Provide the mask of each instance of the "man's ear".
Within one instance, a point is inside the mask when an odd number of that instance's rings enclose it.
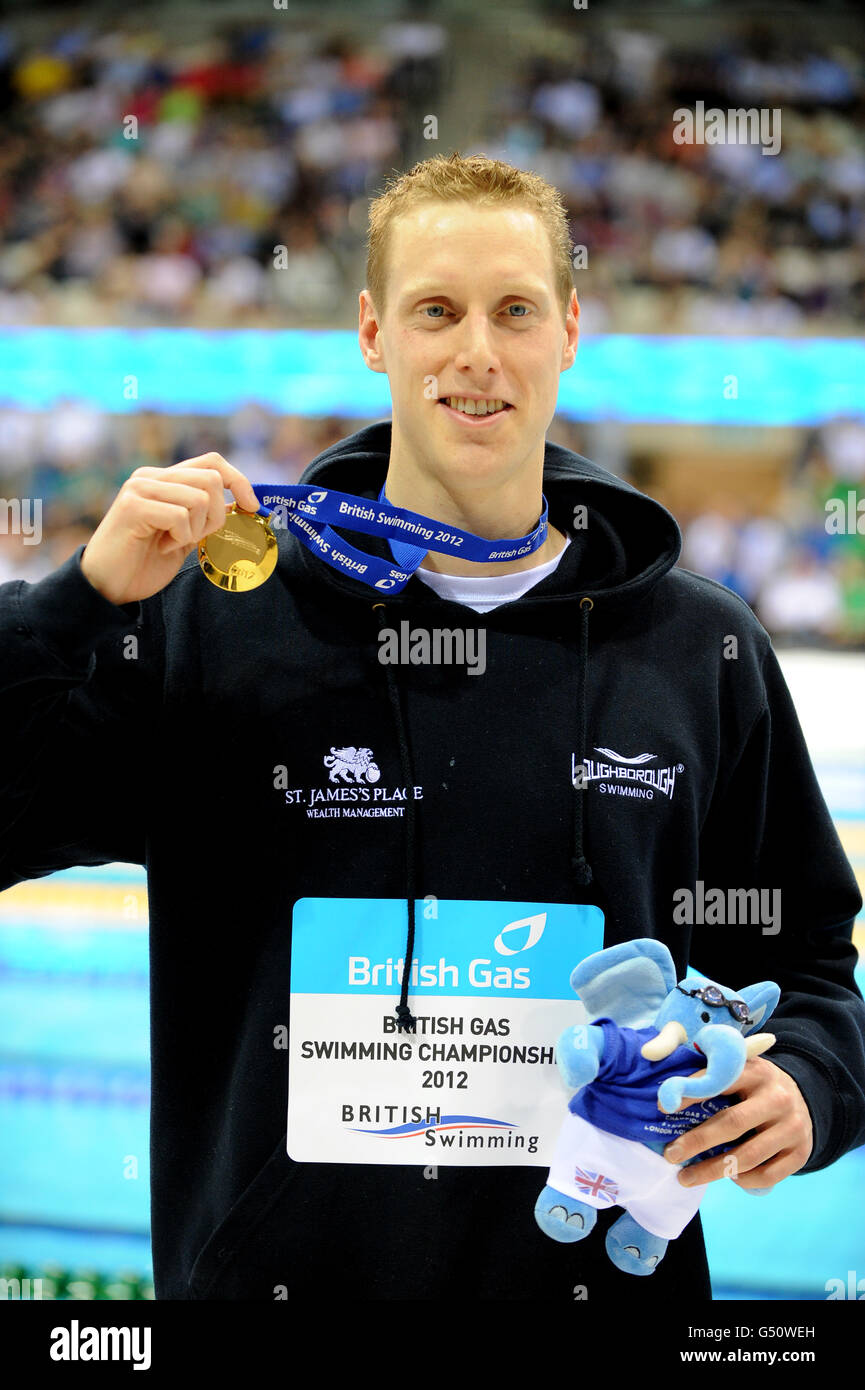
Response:
[[[386,373],[383,349],[381,345],[379,317],[368,290],[364,289],[359,292],[359,323],[358,334],[360,350],[365,363],[372,371]]]
[[[573,365],[577,352],[579,336],[579,320],[580,308],[576,290],[573,289],[564,326],[566,338],[563,348],[562,356],[561,371],[567,370]]]

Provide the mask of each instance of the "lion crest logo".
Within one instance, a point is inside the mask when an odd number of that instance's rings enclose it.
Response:
[[[374,760],[372,749],[348,747],[338,749],[331,747],[329,755],[325,755],[323,759],[324,766],[329,768],[329,782],[334,783],[341,781],[347,783],[376,783],[381,778],[380,770]]]

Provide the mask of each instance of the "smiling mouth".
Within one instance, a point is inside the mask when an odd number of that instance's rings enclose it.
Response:
[[[514,408],[510,403],[499,399],[476,401],[469,398],[463,398],[452,396],[439,398],[438,403],[443,405],[451,415],[458,416],[466,423],[480,424],[503,415]]]

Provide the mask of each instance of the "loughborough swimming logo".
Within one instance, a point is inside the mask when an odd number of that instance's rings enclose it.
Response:
[[[603,759],[586,758],[579,762],[576,753],[572,754],[571,781],[576,788],[597,781],[599,793],[620,795],[643,800],[652,800],[656,791],[672,799],[677,775],[684,771],[684,764],[680,763],[663,767],[649,767],[658,755],[645,751],[634,756],[625,756],[608,747],[594,746],[594,751],[604,755]]]

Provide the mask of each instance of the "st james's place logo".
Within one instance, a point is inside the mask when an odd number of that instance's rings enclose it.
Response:
[[[388,786],[382,780],[382,772],[370,747],[332,746],[322,759],[323,768],[327,770],[326,786],[288,787],[288,768],[284,764],[275,769],[274,786],[283,792],[286,806],[304,806],[308,818],[361,818],[402,817],[409,797],[419,800],[424,796],[422,786]]]
[[[324,755],[324,766],[330,769],[329,781],[335,783],[339,781],[360,783],[364,781],[374,784],[380,780],[380,770],[374,760],[371,749],[349,747],[338,749],[332,747],[329,755]]]
[[[678,763],[662,767],[651,767],[659,755],[645,751],[634,756],[625,756],[608,747],[594,746],[594,751],[604,755],[602,759],[584,759],[580,763],[576,753],[572,754],[571,778],[573,786],[580,788],[597,781],[599,793],[620,795],[643,800],[653,800],[656,791],[672,800],[677,774],[684,772],[684,764]]]

